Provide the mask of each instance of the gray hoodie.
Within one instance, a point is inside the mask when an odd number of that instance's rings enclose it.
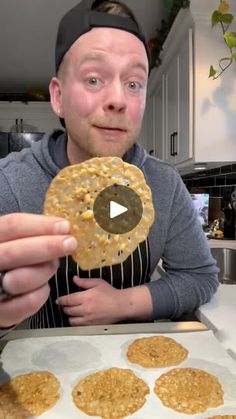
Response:
[[[212,257],[200,223],[193,207],[192,200],[181,178],[175,169],[169,164],[149,155],[140,145],[135,144],[124,157],[125,161],[135,165],[141,169],[152,192],[155,214],[155,221],[150,231],[148,239],[149,253],[149,265],[144,282],[151,292],[153,304],[153,319],[175,319],[186,313],[191,313],[198,307],[208,301],[215,292],[218,286],[218,270]],[[66,155],[66,135],[60,131],[56,131],[49,135],[45,135],[41,141],[34,143],[32,147],[17,153],[12,153],[0,161],[0,214],[19,212],[42,213],[44,198],[50,182],[60,169],[69,164]],[[149,282],[152,274],[161,257],[165,272],[159,280]],[[35,323],[33,327],[41,327]]]

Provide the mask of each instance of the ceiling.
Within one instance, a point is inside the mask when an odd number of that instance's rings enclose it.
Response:
[[[0,27],[0,93],[24,93],[30,90],[41,88],[47,89],[50,79],[54,72],[54,48],[58,22],[65,12],[78,3],[78,0],[1,0]],[[167,12],[163,5],[163,0],[124,0],[125,3],[132,8],[143,27],[148,39],[155,36],[155,31],[160,25],[161,19],[165,17]]]

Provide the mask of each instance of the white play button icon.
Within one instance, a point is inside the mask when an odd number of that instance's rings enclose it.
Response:
[[[134,229],[140,221],[142,217],[143,209],[142,201],[137,193],[129,187],[122,185],[114,184],[103,189],[97,196],[95,200],[93,210],[95,219],[98,225],[106,232],[114,234],[124,234]]]
[[[111,219],[117,217],[117,216],[122,214],[128,211],[129,210],[125,207],[121,205],[114,201],[110,201],[110,217]]]

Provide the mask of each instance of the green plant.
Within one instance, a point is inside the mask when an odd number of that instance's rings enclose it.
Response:
[[[216,25],[220,25],[222,30],[223,39],[229,51],[229,56],[220,58],[218,62],[218,69],[215,69],[213,65],[210,66],[209,73],[209,78],[216,79],[228,68],[236,61],[236,32],[229,31],[231,25],[234,20],[233,14],[229,13],[229,7],[228,3],[224,0],[220,0],[219,8],[212,13],[211,20],[212,27],[215,27]]]
[[[157,68],[161,63],[160,54],[163,48],[163,44],[178,13],[181,8],[187,8],[190,4],[190,0],[174,0],[166,2],[170,8],[168,15],[166,20],[162,19],[160,28],[156,30],[157,36],[149,41],[149,46],[151,53],[152,60],[151,67],[152,68],[156,66]]]

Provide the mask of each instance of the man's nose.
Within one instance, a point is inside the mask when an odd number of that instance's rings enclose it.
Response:
[[[108,88],[106,90],[106,98],[104,104],[104,110],[108,111],[112,111],[122,113],[126,108],[127,104],[126,102],[125,87],[122,83],[118,81],[114,81],[114,82],[110,84]]]

